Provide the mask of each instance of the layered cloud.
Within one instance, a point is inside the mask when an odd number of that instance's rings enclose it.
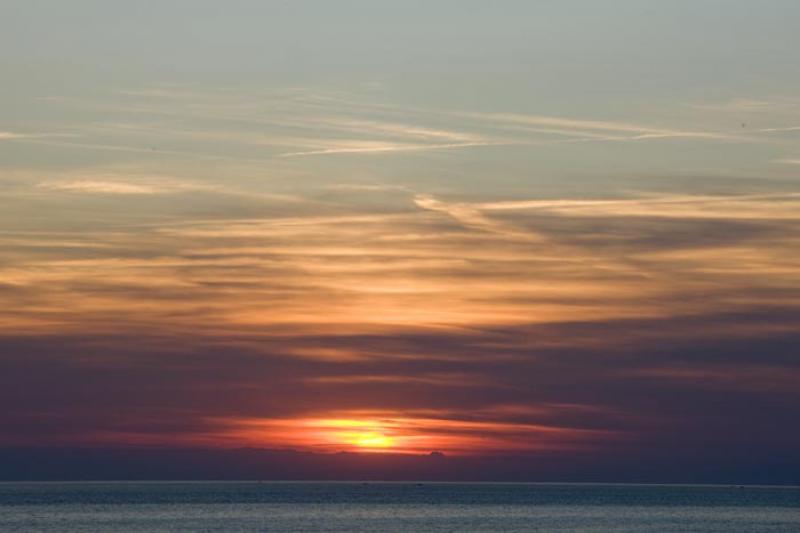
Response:
[[[196,185],[174,182],[168,180],[151,178],[132,182],[128,181],[95,180],[89,179],[84,180],[64,181],[44,182],[37,184],[40,189],[52,191],[61,191],[73,193],[125,195],[158,194],[201,188]]]
[[[594,141],[633,141],[694,143],[711,152],[732,142],[762,146],[747,133],[699,124],[648,125],[659,120],[601,120],[532,114],[437,111],[383,104],[345,103],[290,91],[265,107],[252,100],[189,92],[176,95],[130,93],[117,119],[146,116],[146,123],[81,124],[81,145],[111,147],[76,165],[73,147],[41,139],[17,144],[54,152],[51,167],[3,170],[0,192],[10,206],[0,216],[0,401],[3,444],[259,447],[328,452],[361,450],[482,455],[603,452],[684,449],[710,457],[719,449],[782,451],[800,445],[796,423],[797,335],[800,313],[800,194],[785,176],[619,176],[596,172],[574,187],[567,170],[539,165],[550,154],[535,147],[565,147],[577,154]],[[468,151],[441,148],[486,147],[485,159]],[[334,158],[298,157],[339,153]]]

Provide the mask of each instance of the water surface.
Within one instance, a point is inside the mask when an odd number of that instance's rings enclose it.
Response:
[[[140,482],[99,483],[0,483],[0,531],[53,531],[76,532],[103,531],[304,531],[413,531],[418,532],[471,531],[698,531],[800,531],[800,490],[792,488],[758,487],[519,484],[413,483]]]

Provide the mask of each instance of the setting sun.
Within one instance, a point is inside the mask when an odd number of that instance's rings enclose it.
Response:
[[[463,420],[446,411],[403,412],[354,410],[329,413],[325,416],[304,418],[246,419],[232,419],[216,422],[228,424],[229,428],[224,434],[224,441],[239,446],[279,448],[283,447],[320,453],[359,452],[403,454],[428,454],[436,450],[450,455],[495,454],[500,452],[563,449],[587,446],[591,443],[614,438],[610,432],[583,428],[559,427],[520,421],[511,423],[481,420]],[[511,412],[521,415],[532,415],[544,411],[543,407],[527,409],[520,407],[496,407],[490,414],[499,415]],[[558,408],[552,408],[549,412],[558,412]]]
[[[340,444],[356,447],[365,451],[380,449],[392,448],[397,444],[395,438],[387,435],[385,425],[376,420],[338,419],[329,419],[325,420],[310,421],[310,425],[321,429],[327,440]],[[325,431],[333,428],[336,431]]]
[[[352,444],[360,448],[370,449],[381,448],[389,448],[394,446],[394,439],[378,432],[368,431],[370,432],[365,432],[349,433],[343,437],[343,441],[347,443]]]

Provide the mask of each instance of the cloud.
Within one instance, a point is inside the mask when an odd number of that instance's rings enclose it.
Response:
[[[161,177],[139,177],[135,180],[109,179],[80,179],[65,181],[57,181],[41,182],[36,187],[42,190],[62,192],[109,195],[146,195],[165,194],[188,191],[207,190],[212,190],[216,187],[201,184],[177,181],[172,179]]]
[[[725,102],[706,104],[695,104],[690,107],[701,110],[728,112],[735,113],[754,113],[777,112],[783,112],[795,110],[800,110],[800,108],[797,103],[788,101],[780,101],[760,100],[748,98],[734,98]]]
[[[249,339],[246,335],[204,329],[191,338],[179,332],[169,335],[144,330],[136,334],[1,336],[0,344],[7,355],[0,362],[0,399],[20,407],[0,413],[5,429],[3,442],[87,443],[278,447],[335,451],[350,449],[340,432],[375,431],[393,438],[404,450],[423,454],[435,449],[453,453],[540,453],[547,450],[606,451],[671,435],[670,444],[694,445],[696,440],[746,448],[769,438],[782,438],[787,446],[800,442],[800,435],[790,423],[796,391],[789,378],[797,372],[793,351],[797,341],[797,313],[766,311],[760,316],[712,314],[656,319],[616,320],[596,319],[536,326],[490,327],[469,331],[420,331],[410,328],[351,335],[335,331],[325,334],[261,332]],[[386,357],[339,361],[299,359],[290,355],[293,346],[315,344],[357,352],[378,347],[388,352],[426,354],[425,358]],[[767,325],[778,320],[795,326],[778,335],[739,329],[743,323]],[[760,434],[739,431],[742,424],[764,428]]]
[[[634,140],[662,138],[691,138],[721,140],[732,139],[732,135],[722,132],[677,129],[654,127],[625,122],[592,120],[574,118],[507,113],[458,113],[463,116],[497,123],[530,126],[538,128],[547,128],[543,132],[586,137],[601,140]],[[623,134],[626,136],[613,136]]]
[[[178,150],[164,149],[154,147],[146,148],[121,144],[108,144],[102,143],[55,141],[51,140],[25,137],[22,141],[44,145],[51,146],[71,148],[79,150],[123,152],[125,153],[146,154],[153,156],[173,156],[204,160],[211,160],[245,162],[263,163],[269,161],[269,158],[264,158],[228,155],[226,154],[217,154],[209,152],[199,152]]]
[[[441,133],[448,135],[469,135],[469,131],[477,128],[484,133],[488,128],[506,132],[502,137],[488,136],[483,133],[476,133],[484,140],[492,139],[496,141],[523,144],[531,142],[530,138],[520,137],[518,133],[530,133],[573,137],[575,141],[632,141],[652,139],[687,138],[725,141],[736,140],[747,140],[737,131],[721,131],[704,128],[679,128],[663,127],[613,120],[601,120],[507,112],[476,112],[459,110],[437,109],[414,106],[401,106],[360,101],[346,98],[328,97],[323,100],[327,107],[333,103],[353,113],[387,113],[396,115],[417,117],[421,120],[441,120],[444,116],[450,121],[458,121],[459,131],[447,130]],[[550,139],[538,139],[541,143],[564,142]],[[402,124],[393,124],[392,128],[399,132],[403,130]],[[348,120],[340,118],[332,123],[346,124]]]
[[[769,133],[774,133],[789,132],[800,131],[800,126],[793,126],[789,127],[765,128],[754,130],[758,132]]]
[[[132,183],[105,181],[99,181],[84,180],[80,181],[45,183],[40,183],[38,187],[46,190],[98,194],[156,194],[165,192],[168,189],[158,188],[157,186]]]
[[[79,135],[72,133],[17,133],[9,131],[0,131],[0,141],[28,141],[32,142],[36,141],[43,142],[40,140],[56,137],[78,137]]]
[[[376,192],[399,191],[404,191],[411,192],[409,188],[403,185],[384,184],[374,183],[341,183],[327,186],[324,188],[332,190],[355,191]]]
[[[351,410],[325,413],[320,417],[277,419],[248,419],[219,421],[232,426],[227,437],[240,442],[261,443],[284,443],[297,449],[320,451],[390,451],[394,450],[406,453],[428,453],[433,450],[446,450],[450,453],[477,455],[524,450],[528,452],[552,449],[573,449],[585,446],[587,442],[613,440],[615,432],[592,429],[563,427],[514,421],[499,421],[497,414],[487,410],[487,419],[455,412],[425,410],[397,412],[387,411]],[[371,448],[370,444],[378,439],[380,448]]]
[[[24,134],[22,134],[10,132],[0,131],[0,141],[5,140],[11,140],[24,138],[28,137]]]
[[[314,95],[307,90],[274,91],[261,98],[234,99],[225,90],[183,95],[179,87],[157,88],[153,90],[135,90],[124,93],[130,101],[112,103],[63,100],[58,103],[101,110],[118,120],[91,125],[88,132],[125,137],[125,142],[47,143],[78,149],[147,153],[149,149],[140,147],[153,145],[155,138],[169,146],[176,142],[209,143],[209,151],[161,149],[149,153],[169,156],[262,163],[274,160],[349,154],[353,155],[412,154],[440,150],[453,150],[495,146],[524,146],[588,142],[633,142],[662,139],[685,139],[748,142],[754,140],[739,131],[722,131],[701,127],[664,127],[619,120],[604,120],[517,113],[495,113],[434,109],[348,100],[334,95]],[[253,155],[221,153],[218,143],[237,147],[237,151],[245,150]],[[174,108],[175,97],[188,98],[192,106]],[[142,123],[142,116],[163,119],[163,123]],[[192,127],[176,128],[175,123],[192,122]],[[251,151],[260,147],[269,151],[265,154]]]
[[[0,400],[1,442],[20,445],[65,444],[305,447],[312,441],[327,452],[351,447],[329,439],[333,420],[388,433],[414,452],[476,450],[532,455],[564,450],[571,461],[596,459],[613,471],[619,455],[650,454],[665,460],[679,450],[695,450],[697,464],[716,460],[720,451],[794,453],[800,442],[797,426],[796,353],[800,295],[797,283],[799,198],[788,181],[698,177],[638,180],[634,192],[593,173],[579,192],[542,180],[518,181],[515,173],[544,173],[532,158],[505,166],[514,179],[490,183],[498,161],[484,158],[477,169],[467,168],[472,159],[421,168],[416,161],[361,160],[359,166],[300,159],[299,155],[401,153],[503,143],[624,142],[653,138],[727,139],[702,125],[652,126],[645,120],[601,120],[548,116],[383,108],[318,99],[316,106],[275,95],[238,102],[227,93],[176,108],[171,93],[143,95],[160,122],[142,127],[138,106],[114,112],[113,121],[100,140],[76,147],[135,153],[133,163],[63,171],[4,172],[0,240]],[[175,158],[150,161],[149,139],[160,131]],[[185,191],[204,191],[180,202],[166,195]],[[276,157],[291,149],[298,159]],[[259,165],[230,165],[256,159]]]
[[[534,233],[524,231],[509,224],[493,220],[484,214],[474,206],[462,203],[449,203],[441,201],[428,195],[416,195],[413,202],[419,207],[423,209],[445,213],[466,227],[526,240],[540,240]]]
[[[607,200],[603,199],[579,200],[518,200],[480,204],[474,207],[479,210],[491,211],[542,210],[573,216],[587,216],[624,217],[628,216],[649,217],[663,217],[685,219],[699,218],[744,219],[799,219],[800,193],[773,193],[775,194],[705,196],[701,195],[675,195]]]
[[[281,157],[295,157],[319,155],[344,154],[404,152],[411,152],[452,149],[486,146],[496,146],[509,143],[493,142],[471,142],[436,144],[421,144],[391,143],[379,141],[350,141],[345,143],[340,142],[334,143],[334,146],[318,150],[314,150],[297,152],[291,152],[280,154]]]
[[[436,140],[445,140],[454,143],[476,143],[489,141],[486,137],[478,133],[449,129],[435,128],[414,124],[382,120],[378,120],[345,116],[316,117],[312,120],[299,118],[294,124],[307,125],[316,129],[320,128],[351,133],[368,134],[427,141]]]
[[[74,134],[64,133],[20,133],[4,131],[0,131],[0,141],[7,140],[30,140],[57,137],[71,137],[75,136]]]

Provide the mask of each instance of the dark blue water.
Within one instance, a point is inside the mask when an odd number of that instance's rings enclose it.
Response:
[[[62,531],[67,532],[112,531],[340,531],[344,532],[375,531],[582,531],[591,532],[616,531],[785,531],[800,532],[800,490],[794,488],[677,486],[506,484],[417,483],[172,483],[0,483],[0,531]]]

